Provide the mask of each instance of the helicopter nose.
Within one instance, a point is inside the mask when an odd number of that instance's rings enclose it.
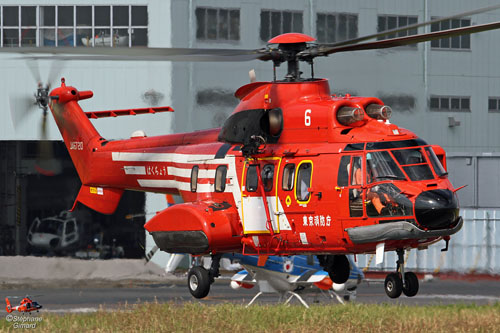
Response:
[[[452,191],[443,189],[439,189],[437,190],[425,191],[418,195],[415,202],[415,215],[417,220],[420,225],[429,229],[437,229],[448,228],[454,225],[459,215],[458,201]]]

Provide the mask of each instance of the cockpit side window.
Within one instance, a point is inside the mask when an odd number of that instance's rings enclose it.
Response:
[[[350,177],[350,185],[355,185],[353,186],[362,185],[362,174],[361,161],[361,157],[359,156],[355,156],[352,160],[351,170]]]
[[[351,156],[352,155],[345,155],[347,156],[342,156],[338,170],[337,183],[338,186],[348,186],[348,177],[349,167]]]

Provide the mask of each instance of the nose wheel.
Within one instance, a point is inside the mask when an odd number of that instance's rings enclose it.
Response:
[[[417,277],[415,273],[411,272],[404,272],[404,250],[401,249],[396,251],[398,255],[397,266],[397,271],[394,273],[387,274],[384,285],[386,294],[391,298],[397,298],[403,293],[408,297],[413,297],[418,293],[419,287],[419,282]]]

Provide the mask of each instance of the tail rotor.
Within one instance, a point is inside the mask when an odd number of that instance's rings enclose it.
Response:
[[[30,117],[37,109],[42,111],[42,116],[40,122],[40,138],[38,145],[35,167],[36,171],[43,175],[52,176],[59,174],[62,168],[59,162],[54,160],[54,154],[52,142],[48,140],[49,136],[48,129],[48,115],[50,99],[49,95],[52,81],[59,75],[62,68],[61,62],[52,62],[50,66],[48,78],[45,85],[42,82],[38,62],[32,59],[28,59],[27,65],[34,79],[37,83],[37,88],[33,97],[25,95],[18,95],[10,96],[9,100],[12,122],[16,130],[21,124],[29,120]]]

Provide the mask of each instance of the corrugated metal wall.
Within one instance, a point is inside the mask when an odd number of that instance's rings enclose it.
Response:
[[[424,272],[450,271],[462,273],[475,273],[500,274],[500,209],[462,209],[461,214],[464,219],[464,226],[461,231],[451,237],[448,252],[440,252],[445,245],[444,240],[432,245],[426,250],[412,250],[406,253],[406,268],[413,271]],[[394,252],[385,252],[383,265],[376,265],[372,255],[357,255],[358,266],[363,268],[368,266],[370,270],[395,270],[397,257]]]

